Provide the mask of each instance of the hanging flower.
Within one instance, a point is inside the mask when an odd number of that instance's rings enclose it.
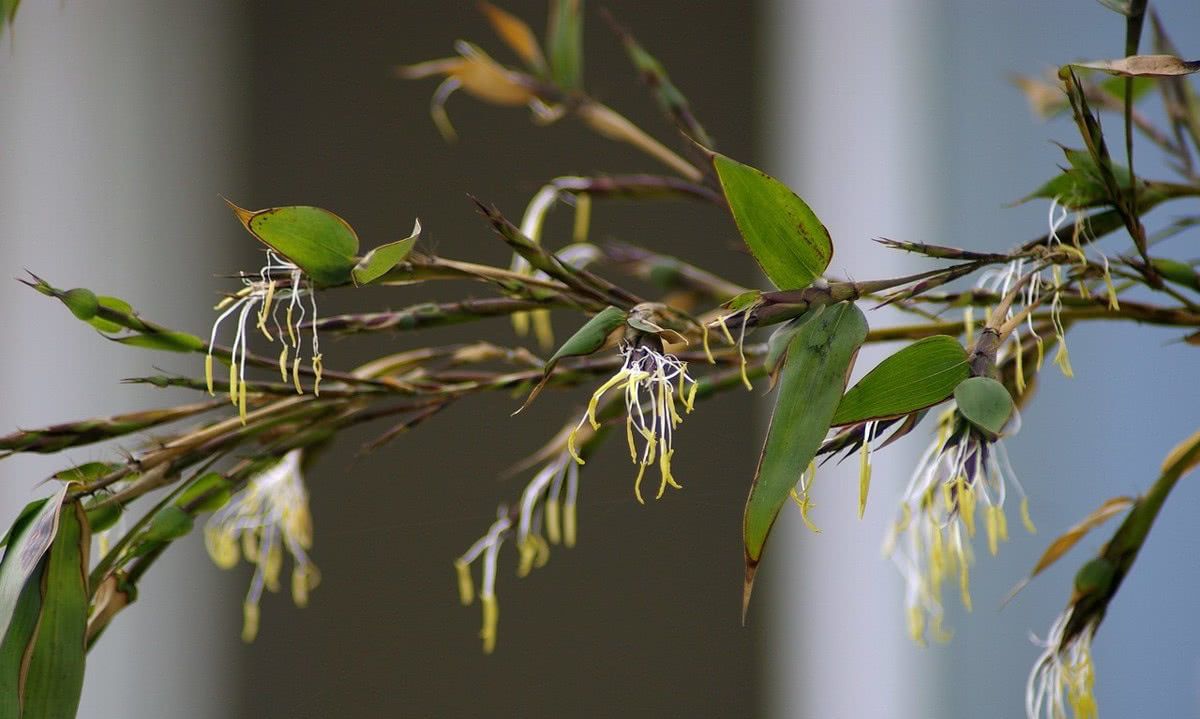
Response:
[[[1020,494],[1020,516],[1028,532],[1036,531],[1028,514],[1028,500],[1014,472],[1002,441],[988,439],[954,408],[941,415],[935,440],[922,456],[902,499],[900,514],[885,544],[885,552],[890,555],[905,579],[909,631],[914,641],[923,642],[927,628],[936,640],[949,638],[943,626],[942,586],[947,579],[957,576],[962,602],[970,610],[969,571],[974,558],[970,541],[977,532],[977,514],[981,510],[990,553],[994,555],[1009,533],[1003,506],[1010,486]]]
[[[236,315],[237,328],[230,355],[229,398],[238,408],[244,422],[246,415],[246,393],[245,370],[249,321],[253,317],[255,326],[271,343],[278,337],[282,346],[279,358],[279,369],[284,383],[290,376],[298,394],[304,393],[299,376],[301,360],[301,325],[308,311],[312,312],[311,365],[314,374],[313,391],[318,395],[322,366],[316,323],[317,314],[316,295],[312,282],[299,267],[268,249],[266,263],[256,276],[241,274],[243,289],[221,301],[214,309],[221,312],[213,323],[205,366],[207,389],[214,395],[213,360],[219,328],[226,319]],[[280,322],[281,308],[284,322]]]
[[[661,479],[656,499],[661,498],[667,487],[682,488],[673,477],[671,463],[674,454],[673,431],[683,421],[678,407],[683,406],[685,414],[692,411],[697,388],[696,382],[687,372],[687,364],[671,354],[665,353],[645,342],[623,342],[618,349],[624,361],[619,371],[593,393],[585,414],[568,440],[568,450],[579,464],[585,463],[575,450],[575,434],[588,421],[593,429],[601,427],[597,413],[600,400],[611,390],[624,391],[626,422],[626,435],[632,462],[640,467],[635,482],[635,495],[639,503],[645,503],[640,488],[646,468],[657,462]]]
[[[1025,700],[1027,719],[1065,719],[1068,705],[1075,719],[1095,719],[1099,714],[1094,694],[1095,672],[1091,654],[1091,642],[1098,622],[1090,622],[1068,639],[1065,634],[1075,609],[1069,608],[1052,623],[1049,634],[1044,642],[1037,642],[1045,649],[1034,665],[1027,684]]]
[[[319,582],[319,572],[308,556],[313,537],[307,491],[300,470],[302,449],[290,450],[278,463],[251,478],[244,489],[234,495],[226,505],[212,515],[205,527],[205,544],[214,562],[223,569],[232,568],[241,556],[256,567],[244,605],[243,641],[252,641],[257,634],[259,622],[259,605],[263,589],[278,591],[284,551],[291,555],[293,563],[291,590],[296,606],[306,606],[309,593]]]

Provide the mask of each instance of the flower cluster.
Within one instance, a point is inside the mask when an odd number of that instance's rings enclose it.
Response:
[[[1065,632],[1070,623],[1073,610],[1069,609],[1055,620],[1045,641],[1038,643],[1045,649],[1037,661],[1027,683],[1025,701],[1028,719],[1065,719],[1067,705],[1071,708],[1075,719],[1095,719],[1099,714],[1094,694],[1095,672],[1091,654],[1091,642],[1097,623],[1090,623],[1070,639],[1066,639]]]
[[[300,340],[302,324],[306,315],[305,298],[311,311],[311,365],[314,375],[313,392],[318,395],[322,368],[322,361],[316,328],[317,308],[314,286],[299,267],[268,250],[266,263],[256,276],[241,274],[243,289],[221,301],[215,309],[221,312],[212,326],[205,367],[207,388],[210,394],[214,394],[213,361],[219,327],[226,319],[236,314],[237,331],[230,351],[229,398],[237,406],[244,422],[246,414],[246,394],[245,369],[247,354],[247,323],[253,314],[256,328],[270,341],[275,341],[267,321],[280,339],[282,347],[278,360],[282,381],[287,382],[290,376],[298,394],[304,393],[299,376],[301,360]],[[280,308],[284,308],[284,322],[280,322]],[[293,354],[289,368],[289,353]]]
[[[300,469],[302,451],[298,449],[289,452],[275,464],[251,478],[245,488],[233,496],[227,504],[212,515],[205,527],[205,544],[214,562],[223,569],[233,568],[241,555],[256,567],[244,605],[243,640],[252,641],[257,633],[259,621],[259,604],[263,589],[278,591],[284,551],[291,555],[293,563],[291,590],[295,604],[302,607],[307,604],[309,592],[319,584],[319,572],[308,556],[313,537],[308,495]]]
[[[943,626],[942,586],[949,577],[957,575],[963,605],[970,610],[969,572],[973,557],[970,542],[977,530],[977,513],[981,508],[990,553],[997,554],[999,542],[1008,539],[1007,519],[1003,508],[1010,485],[1020,494],[1020,516],[1027,530],[1033,534],[1035,529],[1029,516],[1027,498],[1014,472],[1002,442],[987,440],[952,408],[940,418],[937,437],[921,458],[905,492],[900,513],[885,544],[885,552],[890,555],[906,580],[906,600],[909,630],[914,641],[924,642],[927,626],[934,639],[943,640],[948,636]]]
[[[635,495],[639,503],[645,503],[640,489],[646,468],[657,462],[661,480],[655,499],[661,498],[667,487],[681,488],[672,475],[671,463],[674,452],[673,431],[682,421],[679,406],[687,413],[692,412],[697,386],[696,381],[688,374],[686,363],[674,356],[643,343],[627,343],[622,344],[619,349],[623,362],[621,369],[593,393],[585,414],[568,440],[568,449],[579,465],[585,462],[575,449],[576,432],[588,421],[595,430],[601,426],[597,414],[600,401],[611,390],[624,391],[626,436],[632,462],[640,467],[635,482]]]

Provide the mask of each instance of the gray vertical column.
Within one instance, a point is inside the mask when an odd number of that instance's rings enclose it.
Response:
[[[829,275],[861,279],[897,276],[912,268],[870,240],[881,235],[917,240],[926,238],[937,218],[929,186],[932,134],[923,121],[922,99],[931,92],[924,38],[929,4],[915,1],[827,0],[805,3],[777,0],[766,7],[769,78],[761,93],[767,101],[765,169],[785,180],[804,197],[832,233],[836,249]],[[767,703],[774,717],[885,717],[926,716],[921,697],[931,689],[913,684],[928,663],[906,636],[902,581],[880,554],[883,535],[897,513],[899,497],[915,460],[916,448],[900,446],[875,455],[874,477],[864,520],[857,520],[858,476],[856,459],[839,468],[827,465],[817,472],[813,517],[822,534],[807,532],[792,507],[786,508],[762,575],[770,603],[768,638]],[[860,354],[855,379],[895,347],[869,347]],[[868,320],[878,324],[896,319],[882,312],[868,312]]]
[[[0,430],[166,404],[180,397],[117,384],[119,378],[153,373],[154,365],[196,374],[199,360],[154,354],[106,342],[55,303],[8,279],[29,269],[64,287],[85,286],[126,299],[149,316],[202,334],[211,318],[215,272],[230,270],[230,226],[217,195],[242,189],[237,157],[240,128],[235,79],[241,40],[233,2],[23,2],[11,33],[0,42],[0,276],[0,325],[4,336],[0,359]],[[146,577],[138,604],[117,619],[90,657],[80,717],[226,717],[230,659],[237,640],[238,590],[212,570],[198,541],[180,545]],[[24,503],[47,490],[33,485],[59,467],[105,457],[110,449],[87,447],[52,458],[18,456],[0,463],[0,522],[6,526]],[[135,450],[137,437],[118,446]]]

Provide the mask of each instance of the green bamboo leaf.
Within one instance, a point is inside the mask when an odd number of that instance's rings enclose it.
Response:
[[[614,341],[622,331],[629,316],[627,312],[616,307],[608,306],[591,318],[565,342],[559,348],[545,364],[542,379],[534,386],[523,404],[514,414],[519,413],[534,401],[545,385],[559,360],[566,357],[590,355]]]
[[[74,717],[78,708],[84,675],[88,607],[88,553],[91,537],[83,508],[77,501],[62,506],[58,522],[59,528],[49,552],[44,581],[41,612],[36,632],[21,682],[23,709],[21,719],[61,719]]]
[[[35,635],[42,606],[41,587],[47,561],[44,557],[26,582],[20,594],[7,632],[0,643],[0,719],[21,719],[20,689],[21,669],[29,646]]]
[[[606,15],[610,23],[623,40],[629,58],[643,80],[653,91],[661,109],[674,120],[678,127],[704,148],[712,148],[714,143],[711,138],[695,117],[686,97],[672,82],[664,66],[640,44],[632,34],[618,25],[611,17]]]
[[[168,542],[186,535],[194,528],[194,518],[174,503],[161,508],[152,518],[140,541],[151,543]]]
[[[58,530],[59,509],[67,490],[67,484],[52,496],[31,504],[25,508],[11,530],[3,557],[0,561],[0,637],[6,632],[18,602],[19,596],[26,582],[50,547]]]
[[[744,590],[743,617],[750,597],[755,573],[770,531],[782,506],[793,488],[813,459],[828,430],[842,395],[858,349],[865,340],[868,327],[864,314],[853,303],[841,303],[827,308],[820,316],[803,325],[790,341],[782,366],[776,403],[745,510],[743,530],[746,566]]]
[[[1063,206],[1070,209],[1084,209],[1111,204],[1101,169],[1097,165],[1091,154],[1086,151],[1063,147],[1068,166],[1061,173],[1044,184],[1028,196],[1017,202],[1019,204],[1035,199],[1055,199]],[[1112,173],[1121,188],[1129,188],[1130,176],[1128,167],[1111,162]],[[1145,190],[1145,183],[1139,180],[1139,190]]]
[[[1200,291],[1200,272],[1190,264],[1167,258],[1154,258],[1151,263],[1158,273],[1168,280],[1193,290]]]
[[[0,33],[4,30],[6,24],[11,26],[21,0],[0,0]]]
[[[832,424],[842,425],[878,419],[899,417],[932,406],[949,398],[958,384],[967,378],[969,373],[966,351],[955,338],[943,334],[919,340],[888,357],[873,369],[846,393],[839,405]]]
[[[829,233],[807,204],[782,183],[760,171],[720,154],[714,154],[713,162],[736,224],[747,244],[763,271],[776,287],[783,290],[804,288],[821,275],[828,266],[833,256],[833,247]]]
[[[123,511],[123,506],[115,502],[106,502],[107,496],[100,496],[85,504],[85,508],[88,524],[93,532],[103,532],[116,524]]]
[[[97,296],[97,307],[112,310],[125,315],[133,315],[133,309],[131,305],[120,298],[109,296]],[[86,321],[102,333],[110,334],[119,332],[124,326],[102,317],[94,316]]]
[[[228,203],[245,228],[259,240],[299,267],[315,282],[322,285],[337,285],[349,282],[355,265],[359,242],[357,234],[347,222],[335,214],[321,208],[309,206],[286,206],[253,211]]]
[[[419,238],[421,231],[421,226],[418,219],[410,236],[404,239],[382,245],[372,250],[359,260],[351,271],[352,281],[357,286],[368,284],[381,277],[407,258]]]
[[[232,496],[232,484],[223,476],[214,472],[208,472],[192,481],[175,500],[175,506],[182,509],[195,502],[199,502],[195,508],[196,512],[212,512],[224,506]]]
[[[147,332],[117,337],[105,336],[113,341],[130,346],[156,350],[187,353],[203,351],[208,345],[198,337],[189,333],[174,331],[160,331],[158,332]]]
[[[997,380],[987,377],[973,377],[959,383],[954,391],[959,413],[978,429],[991,438],[998,437],[1011,416],[1015,408],[1013,400],[1007,389]]]
[[[550,11],[546,44],[548,52],[551,77],[555,84],[565,90],[576,90],[582,86],[583,62],[582,34],[583,24],[583,0],[552,0]]]
[[[559,360],[566,357],[590,355],[607,345],[613,333],[623,327],[628,316],[625,311],[610,305],[595,315],[558,348],[546,364],[546,372],[552,370]]]

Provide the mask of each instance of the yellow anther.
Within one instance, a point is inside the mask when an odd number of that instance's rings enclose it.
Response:
[[[548,349],[553,347],[554,343],[554,335],[549,310],[534,310],[529,313],[533,323],[534,333],[538,343],[542,348]]]
[[[1025,529],[1031,534],[1036,534],[1036,528],[1030,517],[1028,497],[1022,497],[1019,507],[1020,516]]]
[[[279,366],[281,374],[281,382],[287,382],[288,378],[287,364],[288,354],[288,345],[285,343],[281,343],[282,345],[281,352],[279,358]]]
[[[631,462],[636,463],[637,461],[637,449],[634,437],[633,428],[634,426],[632,416],[627,415],[626,426],[626,436],[631,458]]]
[[[806,491],[802,494],[793,487],[790,492],[790,497],[796,504],[800,511],[802,520],[807,528],[814,533],[819,534],[821,531],[810,518],[809,513],[814,506]]]
[[[1108,306],[1110,310],[1119,311],[1120,307],[1116,291],[1106,259],[1105,262],[1105,269],[1103,277],[1106,287],[1108,299]]]
[[[229,383],[229,398],[232,404],[237,405],[237,387],[238,383],[237,364],[236,362],[230,362]]]
[[[283,560],[283,551],[281,547],[278,543],[274,543],[268,548],[265,559],[260,565],[263,573],[264,583],[267,589],[272,592],[278,592],[280,587],[279,581]]]
[[[906,531],[910,524],[912,516],[911,510],[908,504],[904,503],[901,507],[901,518],[896,526],[897,533],[902,533]]]
[[[266,322],[275,287],[275,282],[273,279],[268,286],[267,293],[257,317],[256,326],[270,343],[275,340],[268,330],[266,326]]]
[[[551,544],[558,544],[561,542],[560,513],[560,505],[558,499],[546,499],[544,507],[545,515],[547,536]]]
[[[958,495],[958,506],[965,526],[969,537],[974,537],[976,531],[975,514],[977,503],[974,489],[967,484],[964,477],[960,476],[956,481],[956,491]]]
[[[214,396],[213,363],[213,358],[212,354],[207,354],[205,362],[205,373],[207,390],[210,396]]]
[[[303,391],[299,376],[299,368],[301,360],[299,353],[297,353],[292,364],[292,378],[297,394],[303,394]]]
[[[522,578],[528,575],[532,569],[536,553],[536,549],[532,540],[532,535],[530,535],[518,545],[519,556],[519,560],[517,572],[517,576]]]
[[[256,603],[250,602],[246,602],[243,606],[243,621],[242,640],[247,643],[253,642],[258,632],[260,613],[259,607]]]
[[[276,281],[272,279],[268,284],[266,294],[263,300],[259,316],[259,325],[265,323],[270,311],[276,287]]]
[[[985,508],[985,519],[989,551],[994,557],[998,552],[999,528],[998,506],[990,505]]]
[[[210,556],[218,567],[222,569],[229,569],[235,566],[239,558],[239,554],[235,535],[232,531],[213,529],[206,529],[205,533],[206,547]]]
[[[474,589],[473,582],[468,563],[458,558],[454,563],[457,577],[459,596],[461,604],[465,606],[470,605],[474,599]]]
[[[247,423],[246,422],[247,409],[246,405],[247,401],[246,397],[247,393],[247,387],[245,382],[242,382],[239,387],[238,396],[238,403],[239,415],[243,424]]]
[[[969,587],[969,563],[966,556],[961,556],[958,561],[959,567],[959,586],[963,605],[967,611],[972,611],[972,602]]]
[[[550,555],[550,546],[548,542],[539,535],[531,535],[534,542],[536,551],[534,565],[535,568],[542,568],[548,563]]]
[[[242,554],[246,560],[253,563],[257,563],[259,559],[258,545],[256,535],[251,531],[246,531],[241,533],[241,542]]]
[[[731,345],[737,344],[736,343],[726,324],[726,316],[722,315],[716,318],[716,321],[719,325],[727,342]]]
[[[1065,337],[1060,337],[1056,350],[1054,361],[1064,376],[1069,378],[1073,377],[1073,370],[1070,363],[1069,354],[1065,344]]]
[[[564,503],[563,510],[563,540],[564,546],[571,548],[575,546],[577,535],[577,526],[576,505],[572,502]]]
[[[575,211],[573,231],[573,241],[577,243],[587,243],[589,231],[591,210],[591,199],[590,195],[582,193],[575,195]]]
[[[940,615],[935,615],[931,623],[930,631],[935,641],[941,644],[949,642],[953,638],[953,633],[944,628],[942,624]]]
[[[935,591],[940,593],[940,586],[947,569],[947,561],[941,527],[934,526],[931,531],[930,554],[929,564],[930,568],[930,583]]]
[[[861,520],[864,516],[871,479],[871,465],[869,459],[869,454],[870,450],[868,438],[864,437],[864,441],[860,450],[860,463],[859,494],[858,517]]]
[[[287,309],[285,318],[290,342],[293,347],[298,347],[298,341],[294,329],[294,325],[292,320],[293,316],[293,305],[289,304]]]
[[[525,336],[529,333],[530,322],[529,311],[515,312],[511,316],[511,322],[515,332],[519,336]]]
[[[499,613],[497,600],[494,595],[481,596],[483,615],[483,625],[479,636],[483,641],[483,650],[486,655],[494,652],[497,636],[497,630]]]
[[[707,360],[710,364],[717,364],[711,350],[709,340],[709,328],[707,324],[701,324],[703,349]]]
[[[306,607],[308,603],[309,591],[309,586],[307,572],[300,566],[294,566],[291,577],[291,591],[294,604],[298,607]]]
[[[910,638],[919,645],[924,646],[925,642],[924,638],[925,632],[925,618],[924,613],[920,607],[916,606],[908,607],[907,614],[907,622]]]
[[[590,399],[587,410],[587,417],[594,430],[601,426],[596,417],[599,402],[607,391],[620,384],[627,381],[631,385],[648,374],[644,372],[635,373],[623,368],[596,390]],[[633,379],[636,375],[638,380]]]
[[[319,387],[322,377],[323,366],[322,361],[322,357],[320,354],[316,354],[312,359],[311,365],[314,374],[313,387],[314,396],[319,396]]]
[[[576,448],[575,443],[576,436],[579,430],[578,426],[568,434],[567,443],[568,452],[575,462],[580,465],[586,464],[584,460],[579,454]]]
[[[963,318],[965,333],[965,337],[969,338],[973,337],[975,328],[974,315],[974,306],[966,306],[963,311]]]
[[[668,485],[678,489],[682,489],[681,485],[677,484],[671,473],[670,463],[674,450],[664,450],[660,456],[660,468],[661,480],[660,487],[656,495],[656,499],[661,499]]]
[[[685,412],[689,414],[694,410],[694,404],[698,389],[698,383],[693,382],[690,387],[685,403]]]
[[[645,503],[640,490],[640,486],[648,463],[640,463],[638,472],[635,481],[635,496],[639,504],[645,505]]]
[[[1023,348],[1018,338],[1015,342],[1016,347],[1014,359],[1016,368],[1015,381],[1016,387],[1018,394],[1023,394],[1026,387],[1023,365]],[[1013,337],[1017,337],[1015,331]]]

